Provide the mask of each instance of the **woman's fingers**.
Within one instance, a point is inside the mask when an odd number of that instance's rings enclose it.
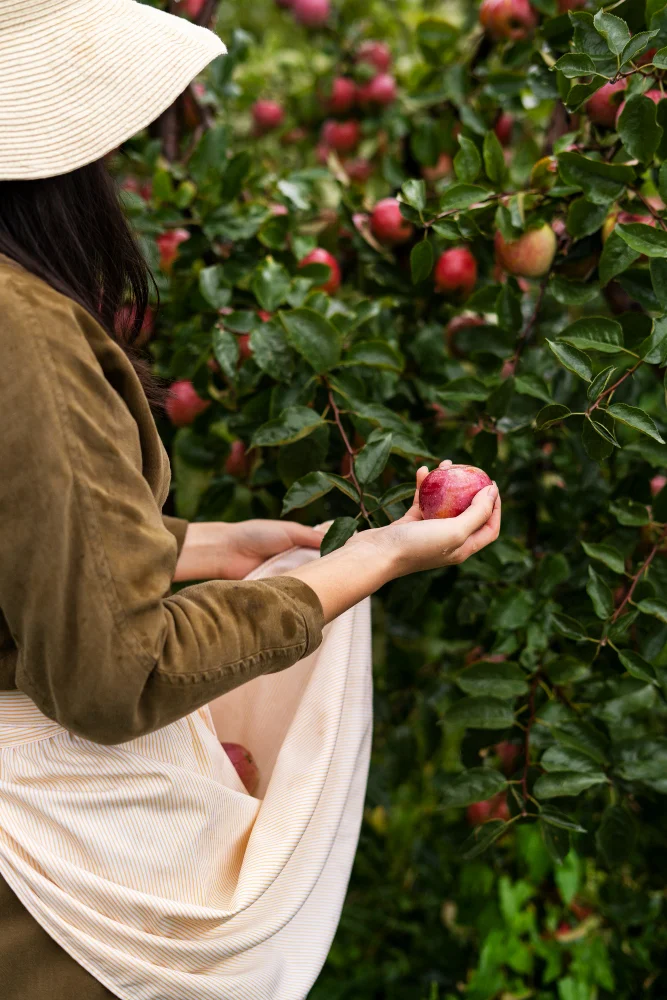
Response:
[[[439,465],[439,469],[444,469],[448,468],[453,464],[452,460],[443,460]]]
[[[317,529],[309,527],[293,522],[281,522],[281,526],[286,529],[292,545],[299,547],[319,548],[321,546],[323,535],[327,528]]]
[[[472,555],[489,545],[498,538],[501,522],[501,498],[497,496],[490,516],[486,522],[466,539],[461,546],[452,553],[456,562],[463,562]]]
[[[460,544],[489,521],[494,511],[495,503],[498,497],[498,488],[495,483],[479,491],[475,496],[471,504],[464,512],[453,519],[452,524],[460,534],[461,540]]]

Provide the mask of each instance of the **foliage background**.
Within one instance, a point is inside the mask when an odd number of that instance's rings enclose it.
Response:
[[[667,200],[667,108],[639,95],[662,85],[667,59],[640,62],[649,48],[667,46],[667,7],[659,0],[625,0],[600,21],[595,0],[569,18],[553,0],[534,2],[541,26],[516,44],[483,37],[475,3],[428,0],[337,0],[327,29],[310,33],[269,0],[244,5],[221,0],[216,21],[231,53],[148,134],[130,142],[114,159],[127,209],[157,276],[162,302],[152,349],[157,372],[171,380],[190,378],[209,406],[190,427],[161,426],[174,467],[173,510],[192,519],[290,516],[312,523],[336,517],[338,540],[363,519],[344,438],[350,443],[370,520],[381,525],[401,513],[418,461],[445,457],[482,466],[499,482],[505,503],[502,538],[466,565],[396,582],[375,598],[376,729],[368,798],[359,851],[341,927],[312,999],[548,998],[665,997],[666,991],[665,846],[667,635],[666,493],[651,497],[650,481],[667,468],[664,369],[667,358],[667,235],[660,195]],[[357,112],[364,131],[358,153],[375,167],[366,183],[350,182],[336,156],[319,164],[315,150],[325,113],[319,93],[338,67],[358,74],[351,56],[361,39],[383,38],[392,48],[400,98],[386,110]],[[557,223],[559,251],[546,278],[521,283],[494,268],[493,235],[499,226],[508,239],[544,221]],[[448,246],[469,245],[480,266],[476,290],[466,303],[435,292],[431,263]],[[369,238],[366,216],[378,199],[401,191],[415,239],[392,252]],[[624,74],[632,100],[616,129],[592,125],[582,102],[606,81]],[[344,283],[333,298],[316,290],[326,272],[296,265],[316,244],[330,249],[342,264]],[[268,96],[286,106],[285,125],[263,138],[252,134],[250,106]],[[509,816],[470,830],[465,807],[495,795],[506,796]],[[188,231],[173,267],[160,265],[158,236],[177,227]],[[646,219],[617,228],[603,247],[601,227],[615,204]],[[443,152],[455,158],[455,170],[434,185],[417,183]],[[511,145],[504,153],[492,131],[501,109],[514,117]],[[457,314],[476,313],[484,322],[447,339],[446,324]],[[240,467],[227,464],[232,444],[240,439],[249,450]],[[244,334],[250,334],[250,358],[239,354]],[[542,174],[530,171],[547,154]]]

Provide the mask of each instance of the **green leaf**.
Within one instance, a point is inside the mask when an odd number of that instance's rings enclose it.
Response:
[[[657,29],[652,31],[645,31],[636,33],[625,46],[621,55],[620,62],[622,66],[630,62],[639,54],[647,48],[648,44],[659,33]]]
[[[667,69],[667,47],[663,47],[656,52],[652,58],[652,62],[655,67],[659,69]]]
[[[472,203],[484,201],[490,193],[482,187],[468,184],[458,183],[447,188],[440,199],[440,212],[446,212],[458,209],[467,209]]]
[[[526,372],[515,377],[514,382],[514,389],[520,394],[529,396],[538,399],[547,403],[551,403],[551,397],[548,386],[542,378],[530,372]]]
[[[465,861],[471,860],[480,855],[500,837],[508,826],[510,825],[501,820],[490,820],[475,829],[461,847],[460,858]]]
[[[406,483],[391,487],[380,499],[379,506],[386,507],[399,502],[408,500],[412,501],[415,494],[415,487],[414,483]]]
[[[587,389],[587,399],[592,402],[596,401],[599,397],[606,389],[610,381],[612,376],[617,371],[614,366],[609,366],[596,375]]]
[[[571,838],[569,830],[553,825],[544,822],[544,818],[541,816],[539,822],[540,830],[544,844],[549,854],[558,866],[563,864],[571,848]]]
[[[319,499],[328,493],[333,488],[333,484],[325,473],[318,471],[313,471],[295,482],[288,490],[283,500],[282,517],[294,509],[303,507]]]
[[[415,244],[412,249],[410,256],[411,276],[413,284],[418,284],[426,279],[430,274],[433,267],[434,259],[432,243],[427,238]]]
[[[540,808],[540,819],[544,822],[559,828],[575,832],[586,833],[586,829],[573,819],[553,805],[542,805]]]
[[[661,229],[654,228],[644,223],[627,223],[618,225],[614,231],[636,252],[651,257],[667,258],[667,232]]]
[[[237,154],[228,162],[222,178],[221,193],[221,197],[223,201],[231,201],[236,198],[240,192],[246,177],[249,172],[252,165],[252,158],[249,152],[243,151]]]
[[[651,99],[641,95],[634,95],[628,98],[618,121],[618,131],[622,141],[630,156],[647,164],[652,159],[659,146],[664,131],[657,123],[657,107]]]
[[[624,807],[617,805],[610,805],[603,814],[600,826],[596,834],[596,842],[599,850],[606,864],[611,868],[615,868],[628,860],[634,850],[637,833],[636,824],[632,816]]]
[[[322,417],[315,410],[302,406],[292,406],[285,410],[276,418],[269,421],[258,428],[252,439],[252,447],[267,446],[271,447],[291,443],[299,440],[309,435],[315,428],[324,424]]]
[[[577,720],[572,720],[552,727],[552,734],[558,742],[586,754],[599,764],[604,765],[607,759],[607,742],[602,733],[590,724]]]
[[[228,378],[232,379],[235,377],[240,356],[239,345],[237,337],[228,331],[217,326],[213,329],[212,342],[214,355],[221,369]]]
[[[581,542],[582,546],[585,552],[590,558],[595,559],[601,562],[614,572],[621,574],[625,573],[625,566],[624,559],[621,553],[615,548],[606,544]]]
[[[571,412],[568,407],[562,404],[552,403],[542,408],[537,415],[535,419],[537,429],[546,429],[562,421]]]
[[[579,773],[589,773],[596,770],[596,763],[586,754],[572,748],[556,744],[546,750],[539,763],[546,772],[558,772],[569,771]]]
[[[617,55],[621,54],[630,40],[630,31],[625,21],[618,17],[600,10],[594,17],[594,25],[599,34],[605,39],[610,50]]]
[[[638,407],[634,407],[624,403],[611,403],[607,410],[614,418],[631,427],[642,432],[652,438],[659,443],[665,443],[661,435],[652,418],[644,411]]]
[[[573,239],[577,240],[593,234],[599,230],[604,222],[608,209],[607,204],[595,204],[582,197],[572,200],[568,208],[567,221],[567,230]]]
[[[327,473],[332,485],[358,505],[359,497],[356,488],[347,480],[337,474]]]
[[[454,167],[457,178],[460,182],[466,183],[470,183],[474,181],[481,171],[482,163],[478,149],[474,142],[463,134],[458,137],[460,148],[454,159]]]
[[[481,382],[475,378],[463,376],[463,377],[451,380],[445,387],[439,391],[439,397],[444,401],[450,400],[463,402],[468,401],[486,401],[491,391]]]
[[[288,381],[293,374],[294,368],[294,355],[287,342],[283,327],[276,321],[264,323],[259,323],[252,331],[250,335],[250,345],[254,360],[260,369],[273,378],[282,381]]]
[[[618,446],[605,424],[600,420],[588,417],[583,421],[582,432],[582,440],[586,453],[592,460],[600,462],[608,458]],[[612,419],[607,417],[603,412],[601,416],[613,423]],[[600,412],[596,411],[595,416]]]
[[[285,329],[288,341],[295,350],[319,373],[327,371],[336,366],[340,360],[341,345],[339,332],[325,317],[309,308],[299,308],[279,314]]]
[[[561,73],[569,79],[596,74],[596,67],[591,57],[584,53],[567,53],[558,59],[553,68]]]
[[[502,774],[492,768],[484,767],[478,767],[469,769],[453,777],[445,776],[446,784],[442,795],[441,804],[446,807],[465,807],[474,803],[487,800],[502,791],[507,785],[507,780]]]
[[[442,58],[443,50],[454,45],[459,37],[459,32],[456,28],[444,20],[431,17],[419,23],[416,30],[417,41],[427,61],[440,66]]]
[[[565,183],[582,189],[588,200],[599,205],[607,205],[618,198],[623,194],[625,186],[632,183],[635,177],[633,167],[622,164],[614,164],[599,160],[594,160],[574,152],[563,152],[558,155],[559,170],[561,177]]]
[[[493,697],[466,697],[452,706],[447,712],[445,717],[448,724],[475,729],[504,729],[513,725],[514,717],[512,708],[508,703]]]
[[[511,699],[527,692],[528,686],[524,673],[519,667],[514,664],[505,662],[490,662],[482,661],[469,667],[456,678],[456,682],[463,691],[471,695],[490,695],[503,699]]]
[[[379,429],[373,432],[369,438],[367,443],[356,456],[354,464],[355,472],[360,483],[365,484],[373,481],[380,476],[385,467],[391,451],[393,440],[393,434]]]
[[[558,302],[564,305],[575,306],[581,306],[586,304],[599,294],[599,287],[593,282],[585,282],[573,281],[561,276],[554,276],[549,285],[549,291]]]
[[[646,506],[632,500],[625,498],[621,498],[610,503],[610,510],[620,523],[626,526],[638,527],[649,523],[650,519]]]
[[[667,602],[656,598],[647,598],[637,602],[637,608],[643,613],[657,618],[662,622],[667,624]]]
[[[291,276],[285,267],[274,260],[271,256],[267,256],[256,269],[251,282],[252,291],[261,307],[268,312],[274,312],[286,299],[291,286]]]
[[[560,633],[570,638],[575,640],[588,638],[586,631],[581,624],[573,617],[557,613],[553,615],[553,624]]]
[[[405,182],[401,189],[404,202],[408,205],[420,212],[426,207],[426,185],[424,180],[418,179],[410,179]]]
[[[612,615],[614,608],[613,597],[610,589],[602,577],[596,572],[592,566],[588,566],[588,581],[586,590],[593,604],[596,615],[604,621]]]
[[[540,799],[549,799],[560,797],[578,796],[582,792],[594,786],[606,783],[606,777],[603,772],[593,772],[585,774],[568,771],[553,772],[540,776],[535,783],[533,791],[535,796]]]
[[[650,262],[650,269],[651,279],[654,291],[662,309],[667,311],[667,260],[663,258],[653,258]]]
[[[324,556],[336,550],[346,543],[352,536],[355,532],[358,526],[357,519],[346,516],[336,518],[329,528],[324,537],[320,549],[320,554]]]
[[[346,365],[350,364],[370,367],[378,369],[400,372],[404,366],[404,360],[397,350],[385,341],[377,340],[359,341],[352,346],[345,356],[342,363]]]
[[[629,650],[618,650],[618,656],[622,664],[630,675],[647,683],[656,683],[656,677],[652,666],[638,654]]]
[[[558,343],[547,339],[547,344],[551,350],[565,367],[584,380],[590,382],[592,378],[592,365],[589,357],[583,352],[576,348],[563,343]]]
[[[503,148],[495,132],[491,130],[485,133],[483,144],[483,155],[485,171],[491,182],[501,188],[506,176],[507,170],[505,162]]]
[[[524,627],[531,618],[534,608],[534,597],[529,591],[512,587],[494,601],[489,612],[489,623],[491,627],[500,630],[513,630]]]
[[[595,316],[588,316],[571,323],[559,336],[559,340],[583,350],[595,350],[605,353],[617,353],[623,346],[623,331],[620,323],[605,317]]]
[[[599,263],[599,273],[601,285],[605,286],[615,277],[623,272],[639,258],[639,253],[629,246],[621,236],[614,229],[605,242]]]
[[[213,309],[218,310],[228,305],[231,300],[232,290],[224,282],[224,273],[221,265],[215,265],[202,269],[199,274],[199,289],[202,296],[205,300]]]

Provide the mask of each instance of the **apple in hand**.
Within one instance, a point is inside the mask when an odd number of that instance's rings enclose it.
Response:
[[[550,269],[556,252],[557,244],[556,236],[551,226],[545,223],[538,228],[529,230],[513,241],[506,241],[499,230],[495,233],[495,243],[496,259],[502,268],[512,274],[523,277],[539,277],[545,275]]]
[[[435,265],[434,276],[436,291],[447,294],[454,294],[461,298],[467,298],[471,293],[477,281],[477,262],[472,253],[465,247],[453,247],[443,252]]]
[[[398,200],[392,197],[383,199],[376,204],[371,215],[370,224],[372,232],[379,241],[386,245],[396,245],[409,241],[413,234],[414,228],[410,222],[402,216]]]
[[[468,508],[479,491],[493,484],[491,478],[482,470],[476,467],[467,465],[452,465],[447,468],[434,470],[425,477],[419,490],[419,504],[423,519],[446,518],[456,517]]]
[[[197,393],[191,381],[187,380],[181,380],[172,384],[165,406],[166,411],[169,418],[174,426],[181,427],[191,424],[199,414],[203,412],[210,406],[210,402],[201,398]]]
[[[221,745],[234,766],[240,778],[250,795],[254,793],[259,782],[259,771],[254,759],[248,750],[240,744],[228,742],[223,742]]]
[[[479,17],[482,27],[493,37],[499,40],[508,39],[516,41],[526,38],[534,31],[537,25],[537,15],[528,0],[483,0],[479,10]]]

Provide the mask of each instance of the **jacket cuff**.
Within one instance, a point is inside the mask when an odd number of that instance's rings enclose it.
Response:
[[[177,550],[179,557],[182,550],[187,530],[189,525],[189,521],[178,518],[164,515],[162,517],[165,528],[174,536],[177,542]]]
[[[279,590],[293,601],[297,607],[303,623],[305,631],[306,646],[301,658],[305,658],[317,649],[322,641],[322,632],[324,625],[324,615],[321,603],[317,595],[311,587],[299,579],[287,576],[280,576],[259,581]]]

